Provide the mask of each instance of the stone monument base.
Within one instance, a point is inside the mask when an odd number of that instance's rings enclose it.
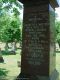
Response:
[[[44,76],[34,75],[36,76],[25,74],[21,74],[23,73],[19,74],[19,75],[16,80],[59,80],[59,74],[56,69],[55,71],[54,69],[54,71],[50,77],[48,76]]]
[[[37,80],[59,80],[59,74],[56,69],[55,71],[54,69],[54,71],[50,77],[46,76],[37,76]]]

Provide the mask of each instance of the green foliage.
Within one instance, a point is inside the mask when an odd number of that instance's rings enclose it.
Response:
[[[18,8],[13,8],[14,15],[16,16],[20,14],[20,12],[16,9]]]
[[[22,5],[17,1],[19,0],[0,0],[0,4],[1,2],[4,3],[8,3],[10,4],[6,5],[7,7],[11,6],[13,3],[18,7],[21,9],[22,9]],[[10,6],[8,6],[8,5],[9,5]]]
[[[0,68],[0,76],[7,76],[8,71],[6,69],[2,68]]]
[[[60,45],[60,21],[56,21],[55,25],[56,29],[56,40]]]
[[[4,3],[2,4],[6,3],[5,4],[9,1],[9,4],[4,6],[4,8],[1,4],[0,11],[0,41],[5,42],[14,42],[16,39],[16,41],[20,41],[21,39],[21,32],[22,26],[21,25],[22,23],[19,17],[20,13],[16,7],[13,7],[13,1],[15,3],[14,6],[16,4],[16,0],[2,0],[0,1]],[[14,14],[10,14],[9,11],[11,11],[12,8],[12,13]],[[3,7],[3,8],[2,9],[2,7]],[[20,29],[20,27],[21,27],[21,28]]]
[[[0,40],[2,41],[11,42],[15,40],[15,38],[18,42],[19,41],[21,37],[21,33],[20,28],[21,22],[19,22],[19,21],[16,17],[16,21],[14,18],[14,20],[10,20],[9,16],[8,18],[7,16],[7,14],[4,19],[2,18],[0,22]]]

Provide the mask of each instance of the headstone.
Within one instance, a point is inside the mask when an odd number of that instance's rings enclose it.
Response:
[[[36,0],[38,1],[34,0],[23,0],[24,6],[24,12],[23,23],[22,42],[22,55],[21,59],[22,57],[21,62],[21,74],[19,76],[21,77],[17,77],[20,79],[18,80],[58,80],[58,73],[55,68],[56,68],[55,64],[56,66],[55,59],[56,61],[56,56],[54,50],[55,52],[55,33],[54,35],[55,29],[54,30],[55,22],[54,24],[55,18],[55,14],[54,9],[57,4],[55,0],[52,1],[53,0],[51,0],[50,4],[49,5],[49,0]]]

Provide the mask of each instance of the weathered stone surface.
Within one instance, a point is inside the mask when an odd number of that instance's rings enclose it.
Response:
[[[21,62],[21,74],[19,74],[18,78],[21,78],[18,80],[22,79],[20,80],[25,80],[23,79],[28,80],[58,80],[58,73],[55,68],[56,67],[55,64],[56,64],[55,59],[56,61],[55,57],[56,59],[55,50],[55,34],[54,36],[55,32],[54,34],[55,30],[54,28],[55,24],[54,26],[55,14],[54,9],[52,7],[49,3],[49,1],[44,1],[42,0],[35,2],[25,0],[24,9],[24,13],[23,26],[23,30],[22,45],[22,55],[21,59],[22,57]],[[57,77],[54,77],[55,76]]]

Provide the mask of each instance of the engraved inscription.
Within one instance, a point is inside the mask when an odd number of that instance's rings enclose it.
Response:
[[[48,22],[47,13],[46,14],[42,12],[42,14],[40,11],[40,14],[35,12],[36,13],[30,13],[30,15],[27,15],[25,18],[25,22],[24,26],[26,35],[25,36],[24,40],[25,46],[24,46],[26,50],[27,48],[28,52],[26,55],[26,59],[30,65],[39,65],[45,62],[44,57],[46,56],[44,56],[47,52],[48,54],[49,47],[47,45],[49,44],[49,40],[46,40],[50,38],[49,37],[47,33],[49,29],[49,27],[47,26],[49,26]]]

